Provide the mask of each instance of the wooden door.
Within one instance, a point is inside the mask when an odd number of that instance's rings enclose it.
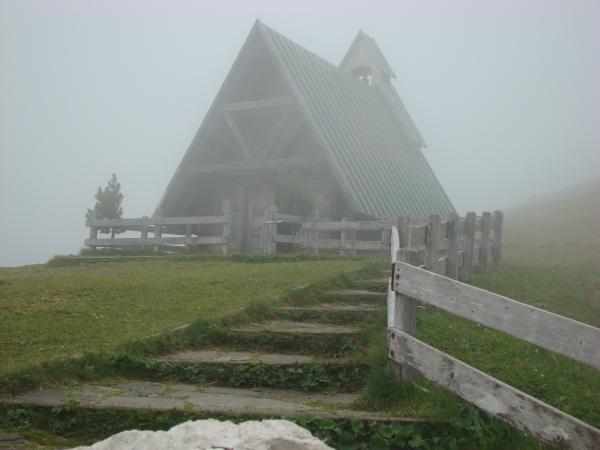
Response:
[[[249,187],[246,198],[245,242],[244,249],[246,252],[257,253],[260,251],[261,239],[261,227],[264,221],[265,214],[268,208],[274,204],[274,191],[272,183],[263,183]]]

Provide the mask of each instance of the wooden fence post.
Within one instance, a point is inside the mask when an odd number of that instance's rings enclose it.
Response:
[[[439,260],[439,252],[440,230],[441,219],[439,215],[430,215],[427,225],[426,242],[426,247],[425,268],[430,271],[438,274]]]
[[[160,225],[154,224],[154,238],[156,239],[160,239],[162,236],[162,226]],[[159,252],[160,250],[160,246],[159,244],[155,244],[153,247],[153,251],[155,252]]]
[[[269,208],[265,212],[263,219],[263,222],[260,228],[260,254],[268,254],[268,239],[269,233],[268,229],[269,213]]]
[[[162,236],[162,226],[159,224],[154,223],[154,238],[159,240]],[[162,208],[158,210],[157,209],[156,215],[152,217],[154,218],[158,218],[162,217]],[[157,244],[153,246],[153,251],[156,252],[160,252],[161,246],[160,248],[160,244]]]
[[[97,227],[90,224],[90,239],[94,239],[93,240],[97,239],[98,235],[98,229]],[[89,247],[93,250],[96,250],[96,246],[93,246],[93,245]]]
[[[491,214],[490,212],[483,212],[481,219],[481,234],[479,254],[479,264],[480,272],[484,273],[488,271],[488,265],[490,254],[490,240]]]
[[[268,223],[267,246],[267,251],[269,255],[276,253],[276,246],[277,224],[276,220],[277,208],[274,204],[269,209],[267,215],[268,219]]]
[[[231,202],[230,198],[223,198],[223,215],[228,217],[227,223],[223,224],[222,235],[225,241],[221,248],[222,254],[227,256],[229,247],[229,239],[231,231]]]
[[[473,272],[474,260],[475,233],[476,217],[475,212],[469,212],[466,214],[465,227],[465,247],[463,267],[463,275],[464,281],[471,281]]]
[[[190,253],[191,249],[191,242],[190,244],[192,233],[192,225],[188,223],[185,227],[185,238],[186,236],[185,251]]]
[[[494,212],[493,222],[494,236],[495,246],[494,244],[493,261],[494,265],[498,265],[502,262],[503,254],[503,212],[498,210]]]
[[[147,223],[145,223],[142,225],[141,232],[141,239],[144,240],[148,238],[148,227]],[[148,217],[147,216],[143,216],[142,219],[145,219],[147,222]]]
[[[358,237],[358,231],[348,231],[346,235],[347,240],[349,240],[353,242],[353,249],[350,251],[351,255],[356,256],[357,254],[356,246],[356,242]]]
[[[450,213],[448,217],[447,227],[448,245],[446,267],[446,276],[450,278],[457,279],[458,258],[459,216],[455,213]]]
[[[348,231],[344,229],[345,223],[347,222],[347,218],[342,218],[341,220],[340,241],[340,245],[341,249],[339,253],[341,256],[345,255],[344,246],[344,241],[345,243],[348,239]]]
[[[314,230],[309,233],[310,239],[311,240],[316,241],[318,240],[320,235],[319,230]],[[319,217],[319,210],[315,208],[315,221],[318,221]],[[319,254],[319,250],[318,248],[314,248],[314,254],[318,255]]]
[[[412,298],[396,293],[395,296],[394,315],[393,320],[394,326],[412,336],[416,336],[416,301]],[[401,217],[397,219],[397,224],[399,239],[399,248],[397,258],[398,261],[407,262],[407,257],[410,251],[409,247],[411,240],[410,233],[411,235],[410,219],[405,217]],[[395,366],[395,372],[397,376],[401,376],[404,381],[411,382],[415,375],[415,372],[413,368],[407,365]]]

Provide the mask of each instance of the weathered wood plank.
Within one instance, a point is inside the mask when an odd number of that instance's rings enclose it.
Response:
[[[389,246],[388,242],[374,241],[346,241],[343,243],[338,239],[330,239],[320,238],[302,242],[305,249],[322,250],[352,250],[383,251],[387,251]]]
[[[305,240],[303,236],[296,235],[276,234],[275,239],[276,242],[294,244],[303,244],[304,240]]]
[[[401,262],[396,262],[393,289],[397,292],[428,304],[436,306],[449,312],[474,321],[494,329],[502,331],[547,349],[600,369],[600,329],[502,296],[412,266]]]
[[[277,209],[275,205],[270,206],[265,213],[265,224],[267,227],[267,232],[266,236],[267,240],[266,242],[267,248],[267,254],[271,255],[276,253],[276,246],[277,242],[276,238],[277,234],[277,223],[275,220]]]
[[[394,310],[396,293],[392,289],[392,281],[391,276],[388,283],[387,306],[387,318],[388,328],[394,326],[393,317],[394,319]],[[391,263],[396,261],[398,252],[400,248],[399,245],[399,236],[398,231],[396,226],[394,226],[391,231],[390,254],[390,259]]]
[[[483,212],[481,219],[481,237],[480,241],[479,262],[479,268],[480,272],[484,273],[488,271],[488,264],[490,257],[490,240],[491,218],[491,212]]]
[[[231,221],[226,222],[228,223],[223,224],[222,232],[222,236],[225,242],[221,249],[223,255],[227,255],[229,252],[229,240],[231,233]],[[232,198],[228,197],[223,199],[222,205],[223,211],[223,215],[227,217],[231,217],[232,211],[231,203],[231,199]]]
[[[189,238],[180,236],[178,237],[163,237],[157,238],[153,237],[144,239],[140,238],[118,238],[112,239],[108,238],[90,239],[85,240],[85,246],[112,247],[133,247],[155,245],[216,245],[223,244],[226,242],[223,236],[193,236]]]
[[[426,225],[422,226],[411,226],[411,244],[412,248],[417,248],[426,244],[426,239],[427,229]]]
[[[457,279],[458,271],[458,252],[459,228],[458,224],[459,218],[457,213],[450,213],[447,224],[448,249],[447,252],[446,268],[445,273],[449,278]]]
[[[396,292],[394,303],[393,327],[399,328],[413,337],[416,333],[416,303],[414,299]],[[408,253],[402,249],[411,247],[411,219],[406,217],[399,217],[397,221],[397,226],[400,250],[396,253],[399,261],[408,262]],[[412,381],[415,375],[414,369],[406,364],[402,364],[401,366],[396,368],[396,374],[401,375],[402,379],[408,382]]]
[[[239,128],[236,121],[232,116],[230,112],[224,112],[223,116],[231,132],[238,143],[238,144],[245,156],[247,161],[253,161],[257,159],[256,155],[254,154],[246,140],[244,135]]]
[[[382,222],[384,221],[366,221],[362,222],[356,221],[314,221],[308,220],[304,225],[305,228],[309,230],[328,231],[376,231],[389,230],[393,223],[390,221]]]
[[[600,448],[600,430],[593,427],[482,372],[453,357],[442,352],[422,342],[396,327],[389,330],[389,355],[392,360],[402,364],[408,364],[429,379],[453,392],[470,403],[547,443],[561,445],[576,449],[589,449]]]
[[[93,219],[89,221],[88,225],[98,227],[130,227],[134,226],[141,227],[147,225],[178,225],[213,224],[224,224],[229,222],[229,216],[206,216],[202,217],[153,217],[114,219]]]
[[[265,99],[253,100],[249,101],[231,102],[225,103],[223,107],[224,111],[236,111],[252,109],[270,108],[283,106],[287,106],[296,103],[294,97],[290,96],[283,96],[281,97],[274,97]]]
[[[284,222],[289,223],[303,223],[306,219],[300,216],[291,215],[287,214],[276,213],[275,216],[275,220]]]
[[[474,267],[475,243],[475,227],[476,217],[474,212],[469,212],[466,214],[465,227],[465,249],[462,272],[464,281],[471,281]]]
[[[440,239],[440,225],[441,219],[439,215],[431,215],[427,226],[426,241],[426,247],[425,268],[434,272],[438,272],[439,245]]]
[[[503,252],[503,211],[495,211],[493,217],[493,221],[494,239],[495,243],[493,255],[493,261],[494,265],[498,265],[502,262]]]

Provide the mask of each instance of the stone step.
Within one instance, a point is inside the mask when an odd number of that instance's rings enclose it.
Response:
[[[238,351],[226,349],[213,349],[209,350],[190,350],[162,356],[155,359],[156,361],[177,363],[204,364],[230,364],[234,365],[251,364],[260,364],[290,366],[305,364],[315,362],[317,358],[307,355],[300,355],[276,353],[265,353],[242,351]]]
[[[359,329],[357,327],[325,323],[313,322],[305,322],[282,320],[273,320],[264,322],[252,323],[244,326],[231,328],[231,331],[249,333],[262,333],[266,332],[273,333],[293,333],[322,334],[349,335],[358,333]]]
[[[348,290],[329,291],[324,293],[325,298],[331,298],[353,300],[365,300],[382,301],[387,298],[387,294],[384,292],[375,292],[366,290],[358,289]]]
[[[299,311],[340,312],[352,311],[361,312],[373,312],[378,311],[381,307],[381,305],[370,303],[342,304],[336,303],[322,303],[308,306],[288,307],[281,307],[276,309],[279,311]]]
[[[347,325],[353,323],[360,323],[370,319],[384,305],[379,305],[372,303],[341,303],[324,303],[311,305],[295,306],[289,306],[277,308],[276,313],[279,318],[294,321],[317,321],[324,323],[342,324]]]
[[[419,422],[424,419],[405,418],[349,409],[357,399],[357,394],[339,394],[331,395],[275,389],[250,389],[215,387],[208,387],[200,389],[195,385],[187,384],[167,384],[143,381],[126,380],[116,384],[106,385],[93,385],[89,384],[39,389],[15,396],[6,400],[13,404],[53,407],[63,406],[75,400],[79,408],[94,409],[126,409],[155,411],[180,410],[219,415],[226,414],[236,416],[295,416],[308,414],[335,419],[349,418],[360,420]]]
[[[158,381],[165,380],[214,386],[257,388],[293,388],[308,392],[326,391],[345,392],[358,391],[363,384],[369,369],[362,357],[329,357],[297,354],[292,351],[288,353],[259,351],[248,351],[248,347],[233,350],[229,346],[194,350],[188,350],[162,356],[154,359],[155,364],[148,364],[141,367],[135,372],[137,378]],[[129,376],[124,371],[123,376]]]

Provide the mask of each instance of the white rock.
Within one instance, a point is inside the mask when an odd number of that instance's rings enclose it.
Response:
[[[237,425],[229,421],[222,422],[217,420],[209,420],[189,421],[178,425],[167,431],[144,431],[132,430],[119,433],[89,447],[79,447],[73,450],[156,450],[160,449],[179,450],[231,449],[236,450],[334,450],[315,437],[307,430],[291,422],[284,420],[247,421]]]

